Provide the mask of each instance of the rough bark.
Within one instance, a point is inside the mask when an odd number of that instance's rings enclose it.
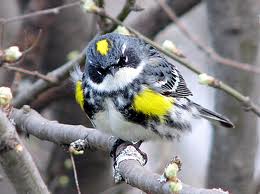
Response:
[[[39,172],[30,154],[25,147],[18,136],[13,126],[3,112],[0,109],[0,162],[7,176],[13,185],[17,193],[25,194],[30,193],[49,194],[49,192],[39,173]]]
[[[23,131],[35,136],[41,139],[51,141],[60,144],[68,144],[79,139],[83,139],[87,142],[86,146],[90,149],[96,149],[104,151],[107,153],[106,157],[108,157],[108,154],[111,150],[116,140],[116,138],[107,135],[95,129],[87,128],[80,126],[73,125],[61,124],[57,122],[47,120],[35,111],[31,109],[27,106],[26,106],[19,110],[15,109],[12,112],[11,118],[15,121],[16,125]],[[147,170],[137,161],[130,159],[126,159],[120,162],[118,166],[119,168],[119,172],[126,181],[129,184],[143,190],[148,193],[165,194],[171,194],[168,182],[160,182],[160,175]],[[178,193],[181,194],[229,194],[220,189],[209,189],[195,188],[189,185],[183,184],[183,189]],[[104,173],[102,178],[106,178]],[[98,183],[96,186],[101,187]]]
[[[235,123],[236,128],[229,130],[222,128],[215,128],[213,139],[213,144],[208,175],[208,187],[220,187],[236,194],[250,194],[251,187],[254,171],[254,164],[257,141],[257,117],[251,113],[244,111],[235,101],[225,94],[218,92],[215,95],[215,107],[217,111],[226,115]],[[207,5],[209,20],[209,27],[212,34],[212,39],[213,45],[217,52],[224,56],[240,61],[255,64],[258,47],[258,40],[257,13],[253,11],[257,8],[256,7],[260,8],[256,0],[226,0],[212,1],[208,0]],[[252,97],[253,92],[256,87],[253,74],[248,73],[226,67],[221,67],[216,64],[213,70],[216,76],[223,81],[227,82],[240,91]]]

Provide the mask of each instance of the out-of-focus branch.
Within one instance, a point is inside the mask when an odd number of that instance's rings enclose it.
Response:
[[[126,1],[122,9],[119,14],[118,13],[117,19],[121,21],[124,21],[131,11],[134,6],[136,2],[136,0],[126,0]],[[113,25],[105,32],[110,32],[114,30],[115,30],[118,25],[115,23],[111,24]]]
[[[109,153],[112,147],[116,140],[116,138],[106,135],[102,133],[95,129],[86,128],[82,126],[67,125],[45,119],[39,114],[28,106],[24,106],[21,110],[15,109],[11,112],[10,118],[13,119],[17,127],[21,130],[29,134],[36,136],[42,140],[47,140],[59,144],[69,144],[79,139],[84,139],[88,144],[88,148],[93,149],[97,149],[105,151]],[[130,185],[137,187],[148,193],[171,194],[168,183],[163,183],[159,181],[160,175],[150,172],[141,166],[137,161],[131,160],[125,160],[119,163],[119,172]],[[196,188],[183,184],[183,187],[179,194],[227,194],[229,193],[218,189],[200,189]]]
[[[150,10],[149,9],[149,14],[143,15],[134,21],[131,25],[132,26],[138,31],[150,38],[152,38],[155,36],[167,26],[172,22],[159,6],[155,6],[155,7]],[[177,16],[180,16],[184,14],[190,10],[195,6],[201,2],[201,0],[188,0],[182,1],[184,0],[167,0],[167,4],[176,12]]]
[[[136,0],[127,0],[124,6],[121,11],[117,17],[117,19],[121,21],[125,20],[128,15],[134,7],[134,6],[136,2]]]
[[[25,74],[37,77],[43,80],[50,82],[54,84],[56,83],[56,80],[49,76],[44,75],[42,74],[37,71],[32,71],[17,67],[11,66],[8,64],[4,64],[2,67],[9,70]]]
[[[199,75],[205,74],[200,70],[193,64],[187,60],[178,56],[175,54],[166,50],[162,47],[136,30],[130,27],[125,25],[120,21],[113,17],[107,13],[102,9],[96,9],[92,10],[92,13],[106,17],[117,24],[123,26],[125,26],[129,31],[145,41],[169,57],[183,65],[195,73]],[[206,85],[214,87],[219,89],[223,91],[229,95],[233,97],[240,102],[246,107],[246,110],[251,111],[260,117],[260,108],[254,103],[250,100],[250,98],[242,94],[230,86],[219,80],[211,76],[210,77],[210,83],[206,83]]]
[[[42,10],[37,11],[32,13],[24,14],[23,15],[6,18],[1,18],[0,16],[0,28],[1,26],[0,35],[0,46],[1,48],[4,40],[4,35],[5,25],[12,22],[21,21],[30,18],[37,17],[43,15],[52,14],[56,15],[60,13],[61,10],[69,8],[80,5],[80,2],[78,1],[76,2],[75,2],[68,4],[53,8]]]
[[[158,0],[158,2],[161,7],[167,15],[176,25],[188,39],[192,41],[198,48],[204,52],[214,60],[220,64],[233,67],[242,70],[260,74],[260,69],[253,66],[253,65],[245,63],[243,63],[227,58],[224,57],[218,54],[212,47],[208,46],[205,44],[190,32],[189,31],[179,20],[175,12],[166,4],[165,0]]]
[[[56,101],[58,101],[69,96],[70,96],[74,89],[71,87],[71,83],[70,79],[59,84],[58,86],[54,87],[51,88],[41,93],[37,98],[30,103],[31,107],[35,109],[40,112],[43,109]]]
[[[31,88],[26,89],[19,93],[18,94],[14,99],[13,101],[13,105],[16,107],[21,107],[22,105],[30,103],[33,99],[34,99],[42,92],[55,85],[54,83],[46,81],[46,80],[41,79],[37,81],[30,87]],[[56,83],[60,82],[67,78],[71,69],[72,69],[74,65],[81,62],[84,58],[84,50],[77,58],[73,60],[66,63],[58,68],[47,74],[47,76],[51,77],[57,81]]]
[[[42,179],[36,166],[33,161],[31,156],[19,138],[13,126],[3,112],[0,109],[0,162],[6,174],[12,183],[17,193],[31,193],[44,194],[48,194],[49,192],[45,184]]]
[[[11,17],[6,19],[5,18],[1,18],[1,22],[5,24],[8,23],[12,22],[19,21],[34,17],[48,14],[52,14],[56,15],[60,13],[61,10],[81,5],[79,1],[71,3],[63,5],[58,7],[42,10],[36,11],[32,13],[25,14],[20,16]]]

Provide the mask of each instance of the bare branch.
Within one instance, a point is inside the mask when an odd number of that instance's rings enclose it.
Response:
[[[191,33],[189,31],[179,20],[175,12],[166,4],[165,0],[158,0],[158,2],[159,4],[167,15],[176,25],[188,39],[192,41],[195,45],[209,56],[214,60],[220,64],[233,67],[238,69],[255,73],[260,74],[260,69],[255,67],[251,64],[243,63],[227,58],[224,57],[218,54],[212,47],[208,46],[202,42],[195,36]]]
[[[69,8],[76,6],[79,6],[81,4],[78,0],[77,2],[72,2],[74,3],[67,4],[53,8],[42,10],[37,11],[30,13],[19,16],[12,17],[5,19],[6,18],[1,18],[1,23],[5,24],[8,23],[12,22],[19,21],[34,17],[48,14],[52,14],[56,15],[60,13],[61,10]]]
[[[69,144],[79,139],[83,139],[87,142],[90,149],[97,149],[102,150],[109,153],[112,147],[116,140],[116,138],[107,135],[102,133],[95,129],[86,128],[82,126],[67,125],[45,119],[39,114],[28,106],[24,106],[21,110],[14,109],[10,117],[15,120],[16,125],[21,130],[27,133],[35,136],[43,140],[47,140],[59,144]],[[141,166],[137,161],[131,160],[126,160],[119,163],[119,169],[120,173],[126,181],[127,179],[127,183],[149,193],[170,194],[169,186],[168,183],[162,183],[159,181],[160,175],[150,172]],[[200,189],[196,188],[183,184],[183,188],[179,194],[229,194],[221,190],[211,189]]]
[[[126,18],[130,13],[136,2],[136,0],[126,0],[125,4],[120,12],[117,17],[118,20],[123,21],[126,19]],[[115,27],[119,26],[115,23],[111,24],[113,25],[105,32],[111,32],[117,28]]]
[[[78,179],[77,171],[74,158],[73,153],[70,152],[70,156],[72,164],[73,171],[74,175],[75,182],[77,190],[77,193],[80,194],[81,194],[81,192]]]
[[[19,138],[13,126],[2,111],[0,111],[0,162],[6,174],[12,183],[17,193],[32,193],[45,194],[49,194],[49,192],[39,173],[39,172],[31,156]]]
[[[31,87],[26,90],[24,90],[20,93],[17,95],[13,101],[13,105],[16,107],[21,107],[22,105],[30,103],[33,100],[41,93],[51,87],[56,85],[55,83],[49,82],[45,80],[41,79],[37,81],[31,86]],[[58,68],[47,74],[48,78],[49,76],[58,81],[56,83],[60,82],[64,80],[68,77],[69,73],[69,72],[73,67],[75,64],[80,63],[80,62],[84,57],[84,51],[82,51],[82,53],[75,59],[66,63]]]
[[[4,64],[2,67],[9,70],[25,74],[34,76],[46,81],[50,82],[54,84],[57,82],[55,79],[49,76],[44,75],[42,74],[37,71],[30,71],[22,68],[11,66],[8,64]]]
[[[172,22],[167,16],[163,10],[158,6],[154,6],[156,7],[149,9],[149,14],[143,15],[134,21],[131,26],[132,26],[138,31],[150,38],[154,37],[167,26]],[[201,2],[201,0],[167,0],[167,4],[176,12],[177,16],[180,16],[184,14],[190,10]]]
[[[28,53],[33,49],[34,49],[39,42],[42,34],[42,30],[40,30],[36,38],[33,42],[31,46],[25,50],[23,52],[23,56],[24,56]]]

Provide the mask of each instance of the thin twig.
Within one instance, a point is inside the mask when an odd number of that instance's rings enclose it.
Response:
[[[120,13],[118,14],[117,19],[121,21],[125,20],[126,18],[129,14],[133,8],[136,2],[136,0],[126,0],[126,2]]]
[[[42,31],[41,28],[36,38],[33,42],[31,46],[22,52],[23,53],[23,57],[24,56],[28,53],[33,49],[34,49],[39,42],[40,39],[42,34]]]
[[[18,58],[14,60],[10,61],[11,60],[6,60],[5,57],[6,57],[5,55],[5,51],[0,49],[0,66],[2,66],[5,62],[7,66],[8,63],[8,66],[15,65],[19,64],[19,63],[25,55],[31,51],[31,50],[35,48],[35,47],[38,43],[40,39],[42,32],[42,30],[40,30],[36,38],[30,47],[23,51],[21,56]],[[17,71],[19,71],[18,69]]]
[[[146,42],[150,44],[161,52],[168,56],[169,57],[183,65],[198,75],[204,73],[196,67],[196,66],[185,59],[178,56],[166,50],[156,43],[132,28],[123,24],[124,23],[120,21],[108,14],[102,9],[96,9],[93,13],[104,16],[111,20],[119,25],[125,26],[127,29],[138,37],[142,39]],[[210,85],[223,91],[229,95],[233,97],[247,107],[247,110],[251,111],[257,115],[259,118],[260,116],[260,107],[251,101],[249,97],[245,96],[230,86],[222,82],[213,77],[219,84],[214,86]]]
[[[34,76],[44,80],[55,84],[56,82],[57,84],[57,80],[56,79],[51,77],[47,75],[42,74],[37,71],[30,71],[22,68],[11,66],[8,64],[4,64],[2,67],[9,70],[25,74]]]
[[[63,5],[53,8],[42,10],[37,11],[30,13],[18,16],[7,18],[1,18],[1,19],[4,23],[8,23],[12,22],[19,21],[34,17],[48,14],[52,14],[56,15],[59,14],[61,10],[69,8],[76,6],[78,6],[82,3],[78,1],[76,2],[75,2]]]
[[[70,156],[72,164],[73,171],[74,175],[75,182],[78,194],[81,194],[81,191],[79,185],[78,177],[75,163],[74,157],[72,152],[70,152]]]
[[[131,21],[131,26],[134,26],[135,29],[148,37],[152,39],[160,32],[172,22],[163,11],[160,6],[154,6],[151,8],[149,8],[149,14],[140,14],[140,16],[132,22]],[[174,10],[179,17],[183,15],[199,4],[203,0],[167,0],[167,4]]]
[[[50,14],[54,14],[55,15],[59,14],[61,10],[77,6],[81,5],[81,3],[80,1],[76,1],[68,4],[63,5],[53,8],[42,10],[36,11],[31,13],[25,14],[18,16],[11,17],[7,18],[0,18],[0,26],[2,27],[0,33],[0,48],[2,48],[4,39],[4,35],[5,25],[8,23],[25,20],[26,19],[39,16]],[[30,48],[29,50],[31,50]]]
[[[187,38],[193,42],[198,48],[204,52],[214,60],[220,64],[233,67],[238,69],[255,73],[260,74],[260,69],[253,66],[253,65],[245,63],[243,63],[227,58],[224,57],[218,54],[212,47],[208,46],[205,44],[190,32],[189,31],[185,26],[184,24],[180,22],[177,16],[173,10],[166,4],[165,0],[158,0],[158,2],[161,7],[165,12],[170,19],[171,19]]]
[[[98,28],[98,32],[99,30],[101,34],[104,30],[105,32],[107,27],[108,28],[109,25],[107,20],[108,19],[102,16],[98,16],[97,20]],[[95,4],[99,7],[103,9],[105,8],[105,1],[103,0],[95,0]]]
[[[120,21],[124,21],[131,11],[134,6],[136,2],[136,0],[126,0],[124,5],[122,9],[118,15],[117,18]],[[119,26],[115,23],[113,23],[111,27],[107,30],[106,31],[105,33],[110,32],[111,32],[117,28],[115,27]]]
[[[55,83],[46,81],[46,80],[41,79],[32,84],[30,88],[24,90],[17,94],[17,95],[13,100],[13,105],[16,107],[20,107],[25,104],[29,104],[33,100],[40,94],[44,91],[56,85],[60,82],[68,78],[70,72],[74,65],[79,63],[83,60],[85,55],[85,51],[83,50],[79,56],[75,59],[68,62],[62,65],[56,69],[48,73],[47,76],[51,77],[58,81]]]

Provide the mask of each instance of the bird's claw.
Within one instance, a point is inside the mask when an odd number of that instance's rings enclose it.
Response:
[[[135,160],[139,162],[140,164],[144,166],[147,162],[147,155],[139,149],[140,148],[136,146],[130,142],[126,142],[121,144],[118,147],[118,149],[115,155],[114,162],[113,174],[115,182],[115,183],[119,183],[124,180],[120,173],[120,171],[119,167],[120,163],[126,160]]]
[[[87,137],[83,139],[79,139],[71,143],[70,143],[69,147],[69,151],[76,152],[82,152],[87,148],[89,148],[90,150],[89,144],[87,138]]]

